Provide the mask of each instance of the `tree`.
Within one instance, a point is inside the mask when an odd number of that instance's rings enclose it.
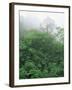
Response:
[[[64,28],[58,27],[57,26],[58,33],[57,31],[56,36],[57,40],[61,42],[62,43],[64,43]]]
[[[60,42],[55,39],[55,36],[50,33],[38,31],[39,30],[29,30],[28,32],[27,30],[27,34],[26,32],[24,38],[21,38],[20,40],[19,53],[20,51],[19,56],[20,63],[19,67],[20,65],[19,77],[20,79],[33,78],[39,78],[54,77],[60,77],[64,76],[64,47],[63,43]]]

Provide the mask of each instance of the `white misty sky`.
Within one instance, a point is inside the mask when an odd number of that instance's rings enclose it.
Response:
[[[23,16],[25,18],[32,18],[32,21],[31,22],[39,21],[39,23],[41,23],[48,17],[49,17],[55,21],[56,26],[59,26],[64,27],[64,13],[60,13],[50,12],[32,12],[24,11],[20,11],[20,16]]]

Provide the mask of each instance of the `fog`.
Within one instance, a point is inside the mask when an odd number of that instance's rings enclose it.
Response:
[[[19,13],[20,17],[19,15],[20,19],[20,32],[24,31],[25,30],[29,30],[34,29],[43,31],[42,30],[43,28],[45,32],[45,28],[46,30],[48,26],[48,30],[51,32],[57,32],[57,29],[55,28],[59,27],[64,28],[64,13],[60,13],[54,12],[56,13],[52,12],[39,12],[25,11],[20,11],[20,15]]]

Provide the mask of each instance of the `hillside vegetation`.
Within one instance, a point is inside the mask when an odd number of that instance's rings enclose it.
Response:
[[[50,33],[38,31],[36,30],[28,30],[30,31],[26,31],[22,37],[20,37],[19,44],[19,58],[20,62],[19,65],[20,63],[19,68],[19,78],[22,79],[40,78],[56,77],[63,77],[64,75],[64,44],[56,40],[55,36]]]

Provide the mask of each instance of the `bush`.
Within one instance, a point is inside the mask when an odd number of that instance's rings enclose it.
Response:
[[[19,57],[20,55],[19,60],[20,58],[20,63],[19,67],[20,67],[19,75],[20,79],[33,78],[39,78],[54,77],[60,77],[64,76],[64,47],[63,43],[61,43],[58,41],[56,41],[55,37],[49,33],[45,32],[41,32],[36,30],[30,30],[25,33],[27,34],[24,34],[24,37],[20,38],[20,51],[19,49],[20,54]]]

